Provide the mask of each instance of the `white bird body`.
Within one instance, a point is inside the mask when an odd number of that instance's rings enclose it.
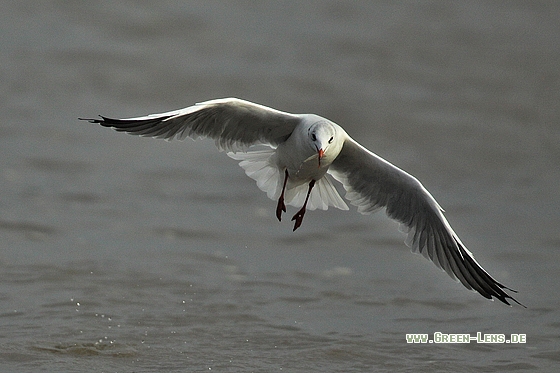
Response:
[[[303,114],[300,121],[286,141],[269,150],[253,151],[242,153],[229,151],[228,156],[241,161],[240,166],[246,170],[247,175],[256,180],[260,189],[266,192],[269,197],[274,200],[278,199],[282,191],[284,173],[287,171],[289,175],[285,190],[285,202],[290,205],[297,206],[302,206],[308,190],[308,184],[314,179],[317,183],[311,193],[307,208],[313,210],[318,208],[325,210],[330,206],[348,211],[348,207],[330,180],[324,176],[328,171],[331,164],[337,157],[342,147],[342,142],[329,144],[328,140],[336,134],[341,137],[346,135],[343,129],[334,123],[315,115]],[[315,135],[317,140],[313,143],[308,142],[311,130]],[[324,153],[319,161],[318,149],[323,149]]]
[[[322,158],[321,162],[318,161],[318,149],[310,144],[308,140],[308,133],[314,123],[311,120],[316,118],[304,117],[300,124],[296,126],[290,137],[276,148],[276,165],[281,169],[287,169],[290,176],[290,181],[297,183],[307,183],[312,179],[319,180],[324,176],[337,154],[325,151],[325,157],[328,153],[328,159]]]
[[[479,265],[454,232],[444,216],[441,207],[417,179],[368,150],[351,138],[341,127],[329,120],[314,114],[291,114],[239,99],[230,98],[207,101],[180,110],[128,119],[114,119],[103,117],[89,121],[132,134],[167,139],[209,137],[214,139],[218,148],[227,150],[230,157],[240,161],[240,165],[245,171],[270,198],[278,201],[276,216],[280,221],[287,204],[302,207],[293,217],[295,230],[301,225],[306,209],[326,209],[330,206],[345,210],[349,209],[331,181],[331,176],[342,184],[346,192],[345,196],[364,215],[385,207],[388,216],[398,221],[408,236],[406,242],[414,251],[421,254],[469,289],[474,290],[490,300],[494,297],[507,304],[507,298],[521,304],[503,290],[510,289],[496,281]],[[265,149],[253,150],[252,145],[267,145]]]

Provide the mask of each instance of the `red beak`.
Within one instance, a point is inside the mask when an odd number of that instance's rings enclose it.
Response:
[[[318,168],[320,168],[321,163],[321,159],[322,159],[324,155],[324,151],[323,149],[319,149],[318,152],[318,162],[319,160]]]

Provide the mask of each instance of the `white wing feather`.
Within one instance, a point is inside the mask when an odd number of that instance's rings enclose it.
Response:
[[[420,253],[453,278],[460,281],[468,289],[475,290],[488,299],[496,298],[507,304],[509,299],[519,303],[502,289],[511,290],[494,279],[477,263],[472,254],[462,243],[443,215],[443,210],[431,195],[417,179],[364,148],[352,139],[348,137],[345,141],[341,152],[329,169],[333,176],[342,183],[347,191],[347,197],[364,215],[385,207],[387,215],[401,223],[408,236],[406,242],[414,252]]]
[[[252,145],[263,143],[276,146],[287,139],[302,119],[299,115],[284,112],[235,98],[230,98],[207,101],[179,110],[133,118],[121,119],[115,119],[101,116],[101,119],[90,119],[90,122],[98,123],[106,127],[110,127],[116,130],[142,136],[161,138],[168,140],[176,139],[207,137],[214,139],[218,148],[233,151],[243,150]]]

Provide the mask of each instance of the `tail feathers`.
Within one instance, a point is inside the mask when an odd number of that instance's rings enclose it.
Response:
[[[266,192],[268,197],[273,200],[277,200],[280,196],[284,179],[284,171],[279,169],[275,164],[274,159],[275,149],[250,151],[245,153],[227,153],[229,157],[240,161],[239,165],[244,169],[246,174],[257,182],[257,186],[263,191]],[[340,196],[338,192],[330,180],[330,176],[326,176],[317,181],[312,191],[308,202],[307,209],[312,210],[318,209],[327,210],[329,205],[344,210],[348,210],[348,206]],[[288,182],[284,197],[286,204],[301,208],[305,200],[308,189],[308,183],[294,185],[293,183]]]
[[[280,196],[283,180],[280,176],[280,170],[276,167],[272,161],[272,158],[275,153],[275,149],[266,149],[268,150],[263,150],[235,153],[231,152],[227,153],[228,156],[236,160],[240,160],[239,165],[244,169],[246,174],[257,182],[257,186],[263,191],[266,192],[269,198],[275,200],[279,198]]]
[[[328,174],[324,174],[326,175],[318,181],[313,189],[308,202],[308,208],[312,210],[316,208],[324,210],[328,210],[328,206],[332,206],[339,209],[343,210],[347,210],[349,209],[347,205],[341,197],[336,189],[332,183]]]

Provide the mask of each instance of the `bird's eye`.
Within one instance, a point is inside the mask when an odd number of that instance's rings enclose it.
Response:
[[[328,141],[329,144],[331,144],[333,140],[333,137],[331,137]]]
[[[315,134],[312,134],[311,137],[312,141],[316,141],[317,139]]]

